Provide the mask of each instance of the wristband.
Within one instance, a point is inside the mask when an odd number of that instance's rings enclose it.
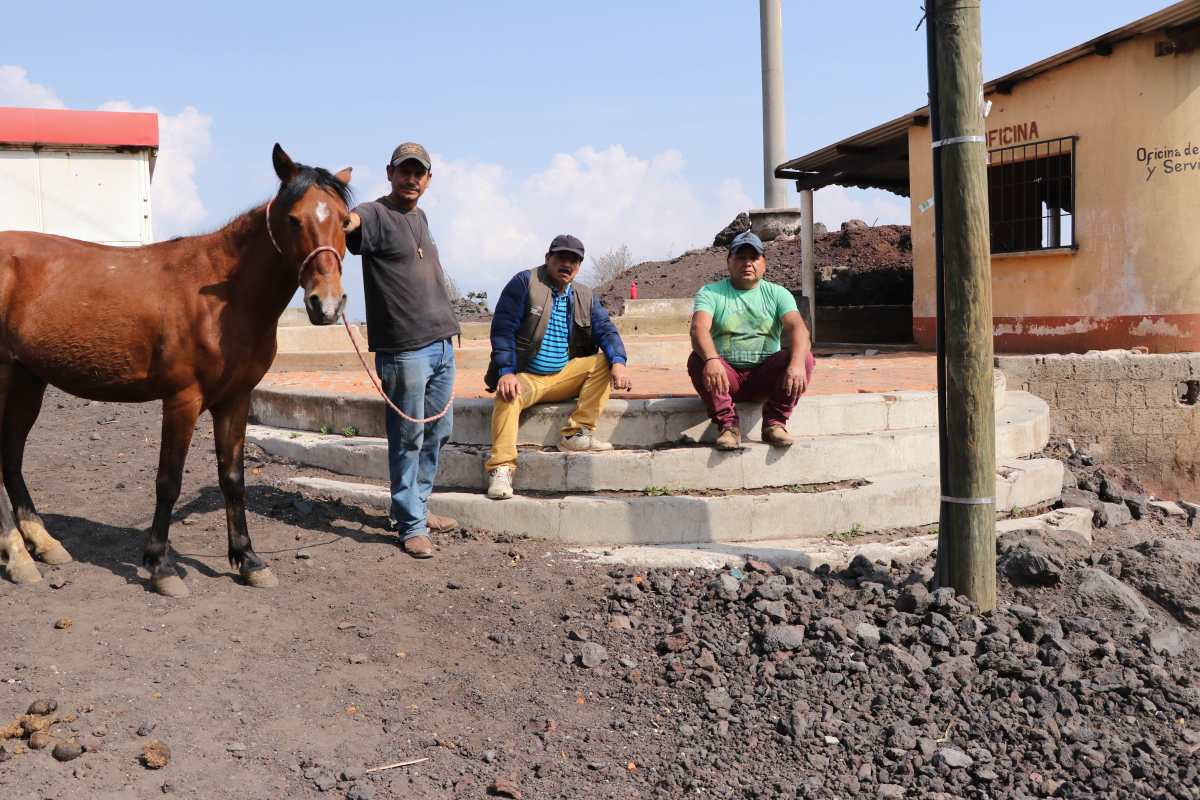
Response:
[[[710,357],[705,359],[705,363],[712,360],[717,360],[721,359],[721,356],[713,356],[715,357]]]

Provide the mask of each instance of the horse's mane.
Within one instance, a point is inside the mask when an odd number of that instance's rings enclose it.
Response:
[[[306,191],[314,186],[331,192],[345,203],[348,209],[352,207],[353,193],[350,187],[339,180],[329,171],[323,168],[296,163],[296,172],[292,179],[279,190],[277,203],[285,210],[289,209],[303,196]],[[206,233],[194,234],[203,236],[245,229],[244,225],[251,224],[265,204],[260,203],[233,216],[222,225]],[[167,241],[174,242],[187,237],[175,237]]]
[[[297,171],[288,183],[283,186],[279,194],[279,202],[284,209],[289,209],[309,189],[315,186],[332,192],[344,202],[347,208],[351,207],[353,196],[350,187],[339,180],[329,171],[320,167],[312,167],[297,163],[296,167]]]

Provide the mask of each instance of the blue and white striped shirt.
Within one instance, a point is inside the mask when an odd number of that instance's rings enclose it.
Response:
[[[569,285],[566,291],[561,293],[555,291],[549,318],[539,351],[527,366],[527,372],[543,375],[551,375],[560,372],[567,364],[569,355],[568,351],[569,335],[569,313],[572,291]]]

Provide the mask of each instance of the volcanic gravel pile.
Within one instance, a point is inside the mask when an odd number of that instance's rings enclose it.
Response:
[[[883,304],[910,304],[912,300],[912,246],[909,226],[869,226],[857,219],[843,224],[842,230],[815,235],[818,304],[835,306]],[[690,251],[672,260],[645,262],[634,266],[597,290],[607,308],[614,313],[621,312],[631,281],[637,280],[639,299],[692,297],[703,285],[727,277],[726,248],[714,246]],[[782,237],[766,243],[767,278],[792,290],[802,290],[801,260],[801,240],[797,237]]]
[[[778,571],[755,561],[717,573],[613,570],[611,591],[596,619],[608,624],[577,653],[582,664],[599,668],[612,650],[623,654],[628,692],[610,699],[626,703],[613,728],[642,731],[650,719],[678,744],[677,758],[639,774],[648,796],[953,798],[1104,797],[1199,798],[1200,678],[1193,649],[1200,575],[1200,543],[1190,538],[1161,538],[1107,549],[1021,530],[1000,541],[1001,601],[997,610],[982,615],[951,589],[930,590],[931,562],[897,571],[859,558],[843,573],[788,568]]]

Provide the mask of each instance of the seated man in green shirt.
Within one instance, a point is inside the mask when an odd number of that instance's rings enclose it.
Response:
[[[727,261],[730,278],[704,286],[696,295],[690,329],[693,351],[688,362],[689,375],[719,433],[715,446],[723,451],[741,448],[741,432],[735,403],[741,401],[763,402],[762,440],[776,447],[788,447],[794,442],[785,428],[793,408],[808,385],[814,365],[808,330],[789,290],[763,279],[766,269],[763,242],[749,230],[737,236],[730,244]]]

